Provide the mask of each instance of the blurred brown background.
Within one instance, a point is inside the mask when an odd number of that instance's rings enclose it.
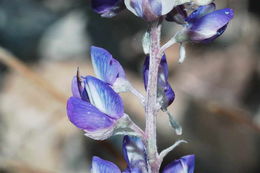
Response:
[[[89,172],[91,157],[95,155],[114,162],[124,168],[125,164],[121,154],[121,145],[122,137],[113,137],[109,140],[101,142],[92,140],[84,137],[83,132],[76,128],[67,120],[66,111],[66,100],[70,95],[70,82],[79,65],[82,74],[93,74],[89,54],[90,44],[108,49],[118,59],[127,72],[127,78],[144,94],[141,69],[144,58],[141,47],[141,38],[145,31],[146,25],[143,21],[126,11],[111,19],[102,19],[90,9],[88,0],[0,0],[0,66],[0,173],[78,173]],[[170,108],[178,120],[183,125],[184,135],[178,138],[168,124],[167,115],[158,115],[158,134],[159,150],[164,149],[179,139],[184,139],[190,142],[180,146],[166,157],[163,165],[183,155],[194,153],[196,157],[196,172],[215,173],[260,173],[260,137],[260,68],[259,47],[260,37],[259,22],[260,8],[257,0],[224,0],[216,2],[218,9],[227,7],[235,9],[235,17],[231,22],[223,35],[212,43],[204,45],[190,44],[186,46],[187,58],[183,65],[178,64],[178,46],[171,47],[167,52],[170,74],[170,81],[176,93],[176,99]],[[129,94],[121,94],[124,99],[126,112],[143,128],[144,124],[144,112],[137,99]],[[167,41],[177,29],[174,24],[166,22],[163,27],[163,43]]]

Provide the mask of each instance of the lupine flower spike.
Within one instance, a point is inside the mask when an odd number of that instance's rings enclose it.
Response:
[[[77,75],[73,76],[71,88],[72,95],[67,102],[67,115],[72,124],[84,131],[86,136],[96,140],[103,140],[108,138],[113,135],[124,135],[123,144],[123,155],[127,165],[122,171],[118,166],[113,163],[94,156],[92,162],[91,173],[155,173],[159,172],[161,164],[165,156],[181,143],[188,143],[184,140],[179,140],[169,147],[159,152],[157,145],[156,130],[157,112],[161,110],[169,116],[170,125],[174,128],[177,135],[182,135],[182,128],[167,109],[173,102],[175,98],[175,94],[168,80],[168,67],[165,53],[166,49],[176,43],[180,44],[180,55],[179,62],[182,63],[186,56],[184,44],[188,42],[201,43],[207,43],[213,41],[225,31],[229,22],[234,16],[233,10],[228,8],[217,10],[212,0],[91,0],[91,5],[94,11],[104,17],[113,17],[126,8],[135,15],[141,18],[148,23],[149,28],[145,34],[142,43],[143,49],[146,56],[143,68],[143,77],[146,94],[146,98],[135,89],[127,79],[125,72],[120,63],[105,49],[93,46],[91,48],[91,59],[93,67],[97,77],[89,76],[80,76],[78,68]],[[121,98],[118,93],[130,91],[138,97],[144,107],[145,113],[145,129],[144,131],[134,123],[124,111],[124,106]],[[162,169],[162,173],[194,173],[194,155],[188,155],[172,162]],[[160,42],[162,22],[165,20],[182,25],[182,29],[175,34],[167,43],[161,46]]]

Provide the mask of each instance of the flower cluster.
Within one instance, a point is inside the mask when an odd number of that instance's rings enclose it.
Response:
[[[175,93],[168,80],[168,68],[165,50],[175,43],[180,43],[180,58],[179,62],[183,62],[185,55],[185,50],[183,43],[188,42],[203,43],[207,43],[212,41],[221,35],[226,29],[228,24],[234,15],[233,10],[228,8],[217,10],[215,4],[210,0],[91,0],[92,8],[103,17],[112,17],[118,14],[121,10],[127,9],[137,16],[149,22],[149,28],[144,37],[143,42],[143,46],[145,57],[143,68],[143,75],[144,87],[146,91],[146,96],[144,96],[131,85],[127,78],[124,70],[121,65],[107,50],[98,47],[92,46],[90,51],[93,68],[96,76],[81,76],[78,69],[76,74],[73,78],[71,87],[72,95],[67,102],[67,115],[72,124],[84,131],[86,136],[96,140],[104,140],[113,135],[124,135],[123,144],[123,153],[127,166],[122,173],[158,173],[164,157],[178,145],[186,141],[182,140],[178,140],[175,144],[165,149],[159,153],[157,148],[156,137],[156,113],[161,110],[169,116],[169,123],[178,135],[182,135],[182,128],[171,113],[167,109],[173,102],[175,98]],[[146,126],[144,131],[133,122],[130,117],[124,111],[124,105],[119,93],[122,92],[130,92],[138,98],[145,109]],[[194,155],[188,155],[172,162],[163,169],[163,173],[194,173]],[[121,173],[121,171],[114,163],[107,161],[95,156],[92,161],[91,173]],[[181,25],[182,29],[175,34],[165,45],[160,46],[160,41],[161,23],[165,20]]]
[[[130,0],[92,0],[92,6],[95,11],[100,14],[104,17],[112,17],[121,11],[125,9],[125,7],[137,16],[142,18],[147,21],[153,21],[161,17],[165,16],[167,21],[173,21],[179,24],[183,25],[184,29],[179,33],[177,38],[178,42],[188,41],[197,42],[208,42],[213,40],[222,34],[226,30],[227,25],[234,15],[233,10],[228,8],[215,11],[215,3],[208,3],[212,0],[205,1],[201,0],[192,1],[192,0]],[[190,9],[194,9],[191,7],[186,8],[185,6],[190,6],[196,4],[200,5],[196,10],[192,11],[190,15],[187,14]],[[206,5],[201,5],[201,4],[208,4]]]

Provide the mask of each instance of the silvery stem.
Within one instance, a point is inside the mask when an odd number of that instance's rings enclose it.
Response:
[[[154,173],[158,173],[160,165],[159,166],[158,159],[157,141],[156,136],[156,115],[158,111],[157,102],[157,84],[158,70],[161,58],[159,55],[160,51],[160,43],[161,29],[161,25],[159,21],[151,24],[149,30],[150,34],[150,54],[149,52],[150,58],[149,69],[148,80],[145,109],[146,121],[146,127],[145,131],[147,139],[146,141],[148,160],[150,168],[150,172]]]

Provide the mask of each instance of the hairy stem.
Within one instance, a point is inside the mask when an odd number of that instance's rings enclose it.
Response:
[[[158,163],[158,153],[157,149],[156,130],[156,115],[158,111],[157,100],[157,85],[158,69],[161,57],[159,55],[160,49],[160,45],[161,25],[159,21],[151,24],[149,30],[150,34],[150,61],[149,66],[148,83],[147,88],[146,103],[145,107],[146,121],[146,127],[145,131],[147,139],[147,149],[148,159],[150,167],[150,172],[154,173],[158,173],[160,165]]]

